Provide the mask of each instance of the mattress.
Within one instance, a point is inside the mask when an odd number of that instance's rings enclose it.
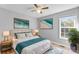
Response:
[[[46,52],[46,51],[50,49],[51,44],[49,40],[47,39],[45,40],[43,40],[33,44],[29,46],[23,48],[21,52],[21,54],[42,54]],[[30,40],[35,38],[39,38],[37,37],[29,37],[31,38],[24,39],[20,39],[13,43],[13,48],[15,49],[16,53],[18,53],[16,49],[17,44],[21,42]]]

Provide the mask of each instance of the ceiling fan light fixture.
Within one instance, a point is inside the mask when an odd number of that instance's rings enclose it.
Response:
[[[41,11],[42,10],[37,10],[37,13],[40,13]]]
[[[33,4],[33,9],[35,9],[31,11],[34,12],[38,12],[36,13],[42,14],[44,10],[47,10],[48,8],[48,7],[41,5],[37,4]]]

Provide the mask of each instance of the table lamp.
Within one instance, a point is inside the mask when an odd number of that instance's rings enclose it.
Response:
[[[3,32],[4,40],[8,40],[8,38],[10,34],[10,32],[9,31],[5,31]]]
[[[39,30],[35,29],[33,31],[32,29],[32,33],[34,36],[38,35]]]

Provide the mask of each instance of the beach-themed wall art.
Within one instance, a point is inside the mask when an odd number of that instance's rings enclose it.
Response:
[[[52,29],[53,27],[53,18],[46,18],[48,19],[44,19],[40,20],[39,24],[41,29]]]
[[[14,18],[14,28],[17,29],[29,29],[29,20],[20,19],[18,18]]]

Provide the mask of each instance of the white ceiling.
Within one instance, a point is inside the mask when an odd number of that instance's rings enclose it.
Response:
[[[44,4],[49,7],[49,9],[44,11],[42,14],[37,13],[35,12],[31,12],[31,9],[29,9],[33,7],[33,4],[3,4],[1,5],[0,6],[2,8],[4,8],[8,10],[14,11],[20,13],[25,14],[29,16],[37,18],[45,16],[59,12],[69,9],[79,6],[78,4]]]

